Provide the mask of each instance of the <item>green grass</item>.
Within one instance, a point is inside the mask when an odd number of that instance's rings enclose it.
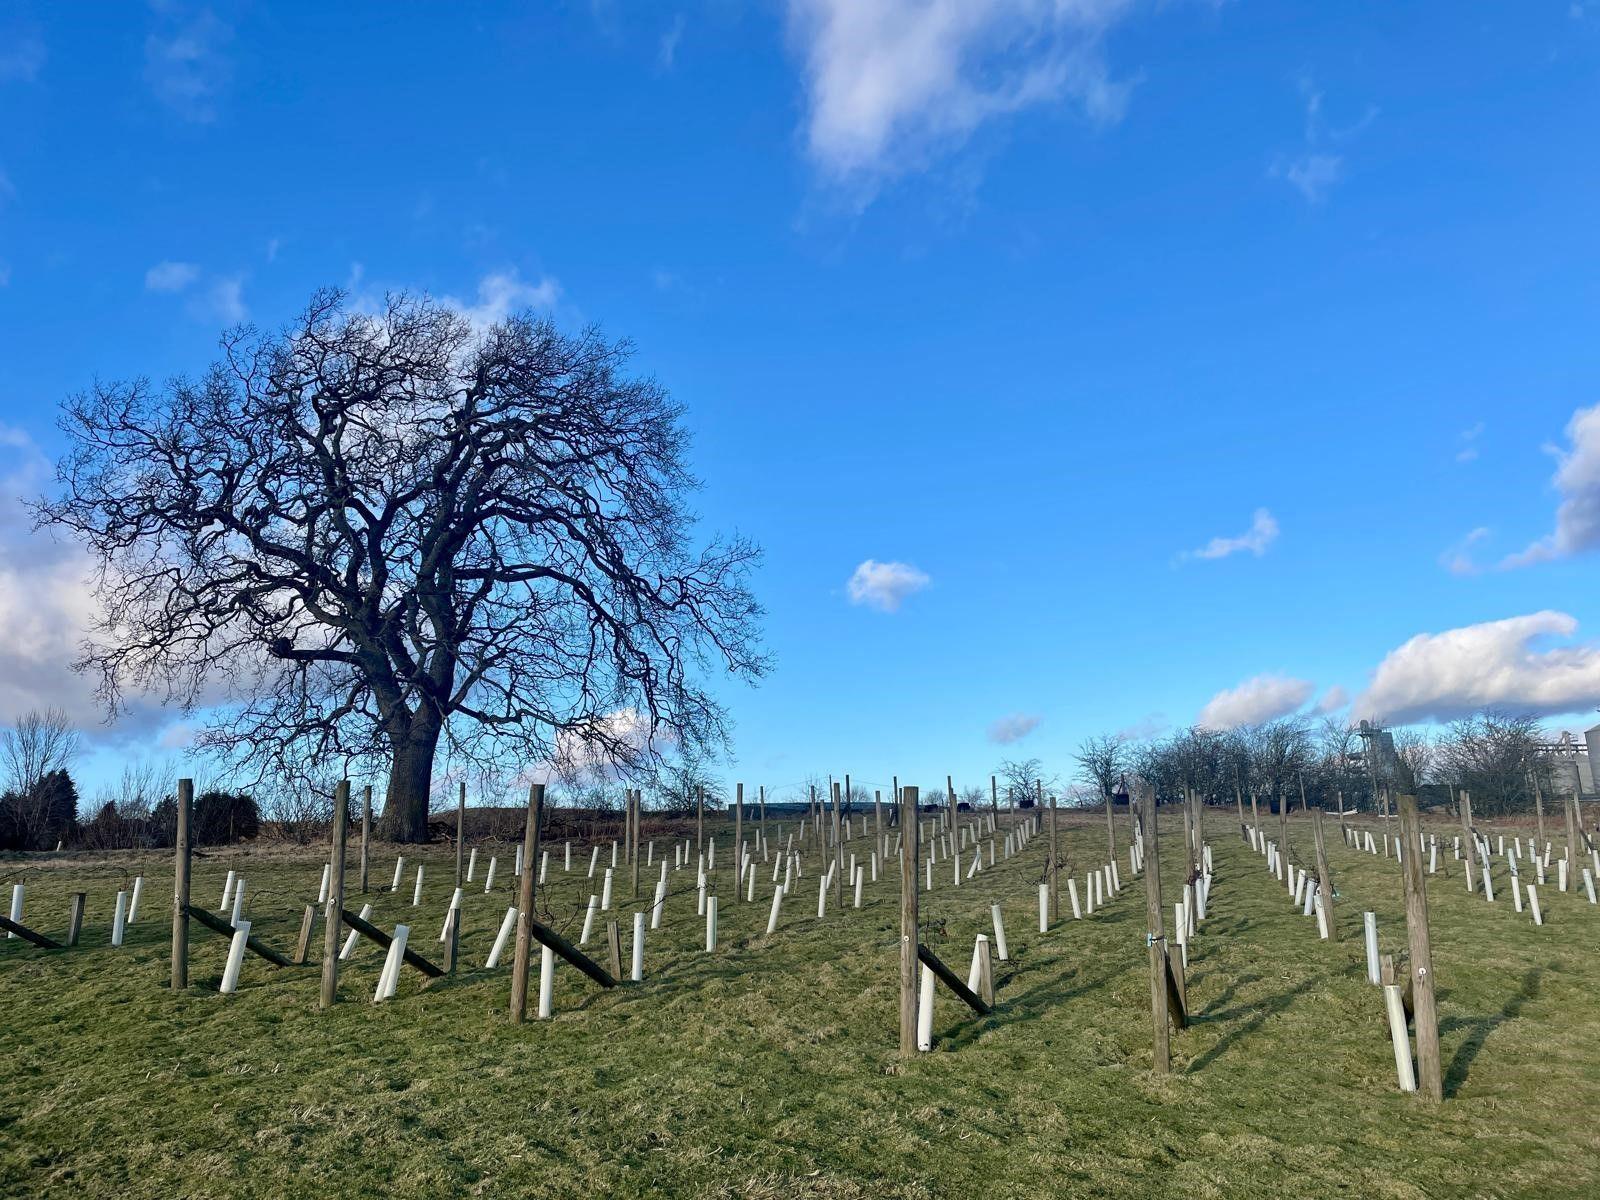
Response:
[[[171,858],[54,855],[0,863],[10,880],[26,878],[28,922],[48,934],[64,928],[71,891],[88,890],[90,911],[79,948],[57,953],[0,941],[0,1194],[31,1197],[484,1196],[973,1197],[1595,1196],[1600,1195],[1599,910],[1577,895],[1542,889],[1548,925],[1514,914],[1504,883],[1493,907],[1466,893],[1459,863],[1429,881],[1447,1099],[1441,1107],[1398,1093],[1380,993],[1365,981],[1360,910],[1376,909],[1385,952],[1405,946],[1399,882],[1393,862],[1331,842],[1341,942],[1323,943],[1240,838],[1230,813],[1207,820],[1217,863],[1210,915],[1190,953],[1191,1028],[1173,1035],[1173,1075],[1152,1076],[1142,884],[1125,878],[1123,896],[1092,916],[1037,933],[1036,895],[1046,839],[955,890],[944,868],[922,905],[930,942],[961,975],[994,899],[1003,902],[1013,961],[999,966],[1000,1005],[979,1020],[940,989],[936,1051],[904,1064],[896,1057],[898,875],[868,885],[865,907],[816,920],[813,864],[768,942],[769,876],[752,906],[723,901],[721,949],[704,954],[689,870],[675,875],[665,928],[647,938],[646,982],[603,993],[569,967],[558,968],[554,1020],[512,1027],[506,1017],[510,969],[480,969],[511,892],[506,844],[495,896],[469,888],[460,973],[427,987],[408,969],[394,1002],[370,1003],[383,953],[367,943],[341,974],[341,1004],[318,1013],[316,968],[281,971],[248,957],[238,995],[217,995],[227,942],[194,926],[190,990],[167,990]],[[321,872],[317,850],[241,849],[196,859],[194,900],[216,905],[229,866],[247,875],[255,933],[288,951]],[[410,871],[399,895],[370,896],[383,927],[416,915],[413,945],[431,958],[450,888],[453,853],[429,849],[424,907],[410,908]],[[576,936],[588,854],[565,876],[556,850],[544,899],[556,924]],[[121,950],[107,945],[114,892],[139,869],[148,875],[144,913]],[[1075,874],[1104,860],[1104,825],[1064,820]],[[1163,812],[1168,915],[1179,872],[1176,821]],[[395,849],[375,850],[373,882],[388,884]]]

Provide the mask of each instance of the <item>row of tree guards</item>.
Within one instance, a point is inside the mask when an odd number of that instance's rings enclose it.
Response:
[[[1204,836],[1205,806],[1192,793],[1178,806],[1183,819],[1182,899],[1173,907],[1173,940],[1168,940],[1161,886],[1158,808],[1148,785],[1134,788],[1128,867],[1143,878],[1155,1072],[1170,1071],[1172,1030],[1186,1028],[1189,1016],[1185,977],[1187,947],[1211,893],[1211,854]],[[1425,877],[1438,869],[1438,836],[1424,842],[1414,797],[1398,797],[1399,837],[1383,832],[1383,851],[1399,860],[1410,956],[1404,981],[1390,959],[1378,956],[1373,914],[1367,913],[1368,975],[1383,986],[1401,1085],[1437,1101],[1443,1096]],[[988,938],[980,934],[971,972],[963,981],[920,938],[919,901],[924,865],[930,879],[940,849],[930,843],[925,865],[918,789],[896,783],[893,802],[875,802],[874,880],[878,856],[889,853],[885,829],[897,827],[900,875],[900,1052],[908,1056],[930,1047],[932,988],[941,982],[976,1014],[988,1015],[996,1004]],[[390,953],[378,999],[393,992],[394,976],[405,964],[432,978],[454,970],[462,908],[453,901],[445,919],[443,965],[433,963],[407,944],[405,925],[391,935],[344,906],[350,784],[343,781],[336,790],[331,852],[322,890],[324,936],[319,1003],[324,1008],[337,1001],[340,963],[358,938],[367,938]],[[170,986],[187,987],[190,920],[231,942],[222,990],[231,991],[245,952],[283,968],[306,964],[316,912],[307,905],[294,955],[282,955],[252,935],[236,896],[232,923],[190,903],[193,782],[178,784]],[[623,976],[616,921],[609,922],[610,964],[602,965],[534,917],[545,788],[531,787],[519,859],[510,1019],[525,1021],[533,945],[566,961],[602,987],[614,987]],[[1293,867],[1288,824],[1280,821],[1275,842],[1256,824],[1241,823],[1241,834],[1317,924],[1323,938],[1337,942],[1335,900],[1320,809],[1311,812],[1314,867]],[[1462,792],[1455,855],[1465,857],[1467,890],[1494,902],[1492,862],[1501,857],[1511,874],[1513,897],[1523,911],[1517,876],[1522,842],[1501,837],[1498,854],[1472,822],[1470,796]],[[1040,932],[1059,916],[1058,882],[1062,868],[1055,799],[1046,802],[1040,789],[1038,809],[1008,834],[1008,855],[1042,832],[1048,844],[1040,886]],[[1582,881],[1593,905],[1600,852],[1585,832],[1576,800],[1568,800],[1566,856],[1558,861],[1561,891]],[[819,880],[824,900],[830,881],[839,900],[846,839],[839,785],[833,785],[831,823],[824,834],[825,806],[813,803],[808,814],[819,854],[832,861]],[[963,849],[977,856],[965,877],[981,868],[980,814],[966,831],[947,780],[950,804],[934,823],[961,882]],[[642,817],[640,792],[628,791],[622,839],[638,897]],[[754,897],[754,860],[743,847],[743,786],[734,810],[736,903],[747,865]],[[0,917],[0,929],[48,949],[61,944],[21,924],[21,886],[13,890],[11,918]],[[1112,861],[1091,876],[1091,912],[1103,878],[1106,899],[1118,891],[1115,829],[1107,825]],[[360,880],[363,892],[370,884],[371,797],[367,788],[361,812]],[[464,788],[457,807],[456,873],[458,890],[473,868],[466,860]],[[715,850],[707,857],[702,800],[695,820],[703,870],[715,867]],[[1541,855],[1531,838],[1527,850],[1542,883],[1553,852],[1547,842]],[[83,923],[84,892],[74,894],[69,946]],[[1008,957],[998,903],[993,914],[1000,959]],[[640,979],[640,916],[636,913],[633,975]],[[1361,849],[1361,838],[1340,813],[1341,827],[1350,846]],[[1414,1077],[1406,1028],[1409,1022],[1417,1038]],[[1526,888],[1536,924],[1541,920],[1533,883]],[[1075,881],[1068,879],[1074,917],[1081,915]],[[130,922],[138,906],[143,877],[135,882]],[[497,958],[512,921],[510,912],[493,956]],[[117,932],[124,922],[123,895],[119,893]],[[764,805],[757,850],[765,846]],[[709,922],[715,928],[715,895],[711,896]],[[1366,850],[1379,850],[1368,831]],[[689,866],[686,842],[679,866]]]

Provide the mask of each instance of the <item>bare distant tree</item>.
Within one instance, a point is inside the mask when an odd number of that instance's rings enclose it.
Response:
[[[1450,782],[1470,792],[1475,813],[1489,818],[1532,806],[1532,794],[1526,765],[1538,757],[1538,747],[1546,738],[1535,717],[1490,709],[1453,722],[1437,744],[1437,773]]]
[[[67,768],[78,755],[81,743],[79,735],[64,712],[54,707],[41,710],[30,710],[19,717],[12,728],[0,731],[0,770],[4,776],[5,789],[22,796],[34,793],[47,775]]]
[[[1096,788],[1101,800],[1109,800],[1122,785],[1127,772],[1133,767],[1132,756],[1126,739],[1120,734],[1094,736],[1083,740],[1074,757],[1078,764],[1080,777]]]
[[[1414,729],[1400,729],[1393,734],[1396,758],[1396,776],[1395,785],[1401,794],[1416,795],[1421,786],[1432,781],[1432,772],[1437,753],[1435,745],[1425,731]]]
[[[1008,759],[1002,761],[997,771],[997,784],[1002,797],[1009,793],[1019,805],[1025,800],[1035,800],[1041,782],[1047,790],[1053,787],[1057,781],[1054,775],[1047,776],[1041,758],[1031,757],[1017,760]]]
[[[651,758],[656,739],[633,737],[635,723],[687,743],[713,745],[725,740],[725,713],[700,679],[709,673],[754,679],[766,666],[755,637],[759,611],[744,581],[758,551],[742,539],[694,548],[681,409],[654,380],[625,375],[629,346],[519,315],[480,331],[454,310],[422,299],[392,298],[377,316],[350,311],[341,292],[321,291],[295,325],[277,337],[239,328],[223,337],[223,358],[200,381],[102,383],[64,404],[62,424],[72,446],[58,466],[61,495],[36,507],[38,518],[73,532],[97,558],[103,618],[80,666],[99,674],[101,696],[114,711],[126,689],[155,690],[183,708],[211,707],[216,719],[196,741],[239,768],[313,776],[336,758],[389,769],[383,832],[401,841],[425,838],[430,780],[442,736],[464,757],[517,768],[552,757],[561,738],[579,738],[625,768]]]

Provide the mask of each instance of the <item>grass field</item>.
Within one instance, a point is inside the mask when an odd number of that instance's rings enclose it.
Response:
[[[675,875],[664,928],[647,937],[646,982],[603,993],[569,967],[558,968],[553,1021],[508,1024],[509,968],[480,968],[512,892],[506,843],[494,896],[469,887],[459,973],[427,987],[408,969],[394,1002],[370,1003],[383,952],[366,943],[341,974],[341,1004],[318,1013],[316,967],[284,971],[247,957],[238,994],[217,994],[227,942],[195,925],[189,992],[167,990],[172,865],[169,856],[46,856],[0,862],[6,881],[26,880],[28,924],[59,934],[74,890],[90,892],[81,946],[61,953],[0,941],[0,1192],[7,1196],[232,1197],[650,1196],[779,1197],[1299,1197],[1594,1196],[1600,1193],[1600,912],[1577,894],[1542,889],[1547,925],[1467,893],[1458,862],[1429,880],[1447,1099],[1441,1107],[1398,1093],[1380,993],[1365,981],[1360,911],[1375,909],[1385,952],[1405,947],[1399,879],[1392,860],[1346,848],[1329,825],[1341,942],[1324,944],[1241,839],[1232,812],[1207,817],[1216,870],[1210,913],[1190,954],[1191,1028],[1173,1035],[1173,1075],[1152,1076],[1142,885],[1125,874],[1123,895],[1092,916],[1036,932],[1044,838],[956,890],[943,869],[923,901],[926,938],[962,975],[993,900],[1003,903],[1013,961],[999,965],[999,1007],[980,1020],[940,989],[936,1051],[904,1064],[896,1056],[898,874],[868,885],[864,907],[816,920],[814,855],[770,942],[764,935],[772,888],[763,874],[756,905],[733,904],[724,870],[721,948],[705,954],[689,869]],[[213,851],[195,862],[195,903],[216,905],[228,867],[246,874],[255,933],[287,952],[321,875],[318,850]],[[410,868],[400,894],[370,896],[380,926],[415,918],[413,946],[431,958],[452,884],[453,852],[429,849],[424,905],[411,909]],[[576,937],[587,853],[564,875],[558,847],[542,899],[554,924]],[[120,950],[108,946],[113,893],[141,869],[148,877],[143,913]],[[1075,875],[1105,861],[1103,820],[1063,820]],[[1162,812],[1168,919],[1180,872],[1177,823]],[[391,881],[395,848],[375,848],[373,883]],[[1309,825],[1294,819],[1294,843],[1309,848]],[[637,903],[618,902],[626,931]]]

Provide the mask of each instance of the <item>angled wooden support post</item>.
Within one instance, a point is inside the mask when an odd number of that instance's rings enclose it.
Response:
[[[510,1018],[513,1023],[523,1023],[525,1019],[534,919],[535,890],[545,784],[531,784],[525,823],[523,853],[523,872],[521,878],[510,1004]]]
[[[46,936],[35,931],[19,922],[13,921],[0,914],[0,930],[14,935],[40,948],[47,949],[63,949],[63,945]]]
[[[555,931],[535,920],[529,920],[530,935],[542,945],[547,946],[554,952],[602,987],[609,988],[617,986],[618,979]]]
[[[191,907],[188,914],[202,926],[224,938],[232,941],[237,931],[232,925],[201,907]],[[245,946],[250,952],[278,967],[288,967],[296,965],[289,959],[263,943],[252,934],[247,936]]]
[[[344,910],[340,915],[344,924],[387,951],[394,938],[388,933],[348,910]],[[416,969],[429,978],[443,977],[444,971],[439,967],[412,950],[408,944],[403,953],[403,961]]]
[[[171,969],[170,986],[174,989],[185,989],[188,984],[188,927],[191,865],[190,832],[193,798],[193,783],[191,779],[179,779],[177,789],[175,853],[175,882],[171,952]]]
[[[992,1011],[992,1007],[976,994],[927,947],[919,944],[917,948],[917,959],[926,967],[960,999],[980,1015],[989,1015]]]

